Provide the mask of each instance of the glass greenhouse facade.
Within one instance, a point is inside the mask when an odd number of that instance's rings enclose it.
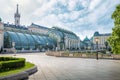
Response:
[[[48,49],[48,48],[52,50],[56,44],[55,40],[54,40],[49,37],[45,35],[41,35],[32,33],[16,32],[12,31],[5,31],[4,34],[4,48],[12,48],[13,47],[12,42],[15,42],[15,49],[20,50],[37,50]]]
[[[80,46],[80,40],[78,36],[72,32],[61,28],[56,27],[52,27],[52,28],[48,30],[46,34],[44,34],[40,32],[35,32],[38,28],[37,29],[36,27],[34,32],[22,26],[18,26],[14,25],[4,24],[4,49],[7,50],[15,48],[18,52],[30,51],[31,52],[35,50],[36,51],[54,50],[77,50],[81,48],[79,48]],[[44,28],[40,28],[39,31],[42,31],[43,29]],[[12,44],[15,43],[15,46]]]
[[[64,29],[62,29],[57,27],[53,27],[48,33],[49,37],[50,37],[57,42],[57,46],[58,50],[66,50],[67,49],[72,50],[76,50],[80,48],[80,40],[78,36],[75,36],[77,35],[72,32]]]

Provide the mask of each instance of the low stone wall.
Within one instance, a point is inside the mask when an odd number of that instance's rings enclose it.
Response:
[[[55,51],[57,52],[46,52],[46,55],[50,56],[61,57],[66,57],[79,58],[96,58],[97,56],[97,54],[95,53],[68,53],[67,51],[67,53],[63,51],[57,51],[59,52]],[[120,61],[120,55],[112,54],[108,54],[98,53],[98,58],[101,59],[117,59],[115,60],[119,59]]]
[[[63,51],[50,51],[45,53],[45,54],[49,56],[53,56],[60,57],[66,57],[70,55],[68,54]]]
[[[3,77],[0,77],[0,80],[26,80],[30,77],[28,76],[36,72],[37,72],[37,67],[36,66],[34,67],[19,73],[7,76]]]
[[[37,50],[17,50],[14,48],[15,49],[11,48],[4,48],[2,53],[15,53],[13,54],[18,53],[30,53],[37,52],[41,52],[43,51]]]
[[[4,48],[3,51],[3,53],[15,53],[17,51],[13,48]]]
[[[120,55],[112,55],[113,57],[113,59],[120,59]]]

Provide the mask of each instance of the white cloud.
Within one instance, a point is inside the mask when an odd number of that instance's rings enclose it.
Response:
[[[46,16],[42,19],[36,22],[37,23],[40,25],[46,26],[49,27],[57,26],[60,27],[65,28],[65,25],[59,21],[59,20],[57,16],[53,14],[49,15]],[[52,19],[52,20],[51,21],[51,19]]]
[[[78,0],[70,0],[68,4],[68,8],[70,11],[74,10],[74,9],[76,5],[76,1]]]
[[[41,6],[37,9],[36,10],[33,14],[40,17],[46,16],[46,14],[47,14],[53,9],[53,5],[56,4],[57,1],[55,0],[51,0],[46,3],[43,2],[42,6]]]
[[[3,20],[3,21],[7,22],[14,23],[14,14],[16,10],[16,5],[18,2],[19,6],[19,10],[21,14],[21,24],[30,25],[31,22],[37,23],[37,24],[49,27],[56,26],[57,26],[70,30],[74,32],[83,39],[86,35],[89,37],[91,37],[96,30],[100,31],[100,33],[103,32],[111,32],[111,29],[113,27],[113,23],[110,17],[115,8],[115,7],[119,2],[120,4],[120,0],[112,1],[114,0],[0,0],[0,8],[1,12],[0,14]],[[110,28],[108,28],[109,26]]]
[[[89,7],[89,11],[95,10],[98,5],[99,5],[102,0],[91,0]]]

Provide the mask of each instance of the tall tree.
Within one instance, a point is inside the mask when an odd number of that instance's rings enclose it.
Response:
[[[113,20],[114,18],[114,28],[112,30],[112,34],[110,38],[109,37],[108,41],[112,48],[113,53],[118,54],[120,54],[120,4],[115,8],[117,9],[113,12],[112,17]]]

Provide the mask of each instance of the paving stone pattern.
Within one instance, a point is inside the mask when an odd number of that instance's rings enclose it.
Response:
[[[38,72],[34,74],[29,77],[29,80],[120,80],[120,60],[110,60],[102,59],[98,60],[94,59],[78,58],[71,58],[59,57],[47,56],[43,53],[24,53],[26,54],[21,53],[19,54],[17,54],[16,57],[22,57],[26,58],[26,60],[35,64],[38,68]],[[4,54],[3,56],[7,55],[12,56],[14,55],[12,54]]]

